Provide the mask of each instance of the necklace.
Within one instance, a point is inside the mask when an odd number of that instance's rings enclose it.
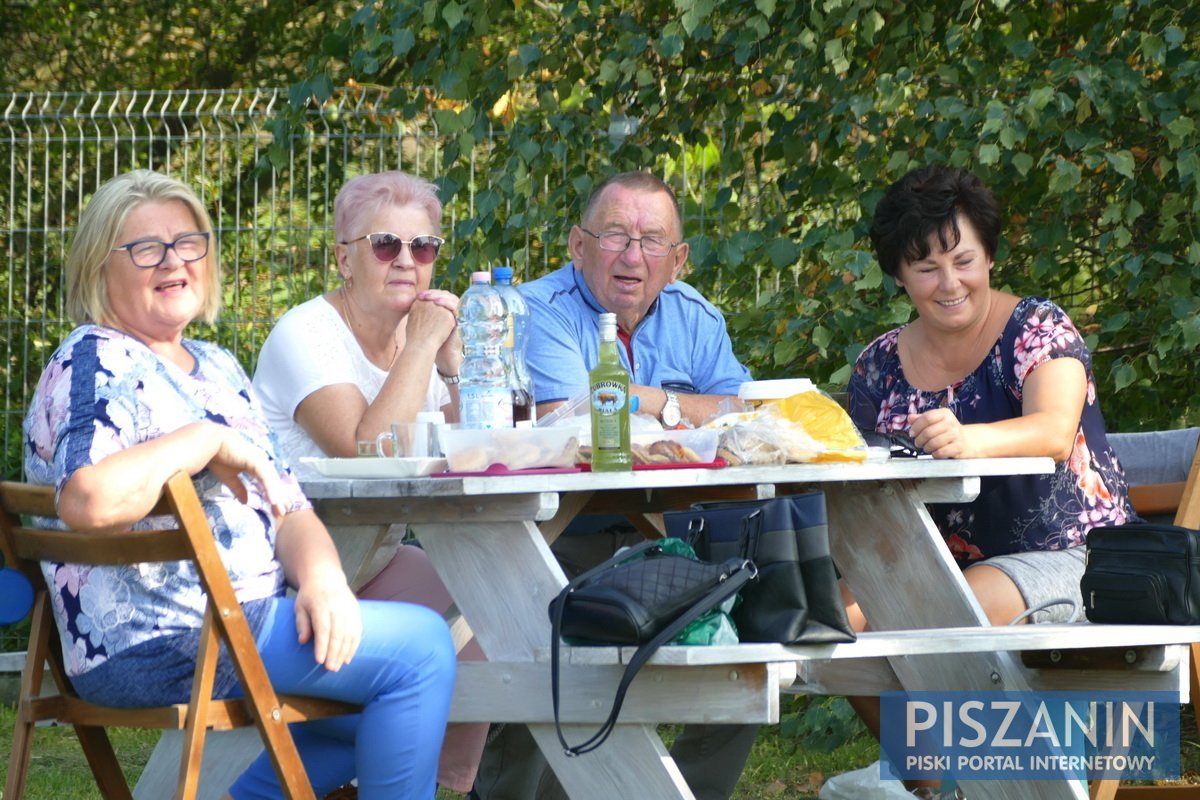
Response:
[[[358,333],[352,311],[352,303],[344,285],[338,289],[341,300],[339,313],[363,353],[374,363]],[[399,349],[398,335],[394,333],[392,338],[393,350],[385,370],[389,372],[398,357]]]

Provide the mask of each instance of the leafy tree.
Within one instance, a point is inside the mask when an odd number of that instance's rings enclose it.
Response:
[[[1109,419],[1120,428],[1164,426],[1198,419],[1189,365],[1200,345],[1197,129],[1198,11],[1186,2],[1052,2],[1027,4],[998,0],[828,0],[816,2],[680,0],[528,2],[382,0],[360,7],[326,36],[304,79],[292,86],[292,116],[277,123],[276,160],[303,122],[302,111],[323,105],[338,87],[394,86],[381,113],[434,121],[443,139],[439,179],[447,199],[470,205],[453,232],[463,243],[451,268],[515,257],[531,276],[562,263],[566,230],[595,181],[620,169],[649,168],[674,180],[687,171],[686,230],[693,252],[691,280],[727,310],[738,351],[760,376],[806,374],[836,388],[866,341],[911,315],[911,307],[873,261],[864,235],[872,211],[885,186],[915,166],[943,161],[977,170],[1007,206],[1006,234],[998,260],[997,283],[1015,292],[1048,295],[1067,308],[1092,345]],[[470,198],[465,177],[472,161],[490,180]]]
[[[113,91],[123,89],[208,89],[277,86],[300,78],[297,72],[322,36],[353,4],[331,0],[272,0],[268,2],[227,3],[210,0],[177,3],[154,0],[127,0],[121,3],[89,3],[76,0],[15,0],[0,5],[0,47],[8,56],[4,72],[0,74],[0,91]]]

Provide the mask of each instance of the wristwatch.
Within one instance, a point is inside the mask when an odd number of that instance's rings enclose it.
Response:
[[[660,413],[660,419],[665,428],[673,428],[679,424],[681,419],[681,410],[677,394],[670,390],[665,390],[666,401]]]

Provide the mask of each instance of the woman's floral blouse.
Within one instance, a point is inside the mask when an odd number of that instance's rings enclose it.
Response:
[[[87,323],[72,332],[53,355],[41,377],[25,422],[25,468],[29,482],[55,486],[58,493],[75,471],[120,451],[202,420],[230,426],[276,461],[284,481],[288,511],[310,507],[297,482],[286,467],[244,372],[231,354],[215,345],[186,338],[183,343],[196,360],[190,373],[159,357],[137,339],[113,329]],[[205,602],[193,565],[181,562],[151,563],[115,567],[43,562],[43,568],[61,635],[65,663],[70,676],[82,674],[122,651],[153,638],[199,629]],[[283,593],[284,575],[274,556],[276,526],[269,505],[256,482],[250,482],[248,503],[242,503],[207,469],[194,476],[196,488],[237,595],[244,604]],[[150,518],[133,527],[153,527]]]
[[[1068,548],[1084,544],[1087,531],[1096,526],[1118,524],[1135,518],[1129,503],[1125,476],[1106,438],[1103,418],[1097,400],[1090,351],[1066,314],[1051,301],[1036,297],[1022,298],[987,358],[970,375],[940,391],[918,391],[904,377],[896,347],[901,327],[879,337],[860,354],[849,384],[850,414],[859,428],[881,432],[907,431],[907,415],[948,406],[963,424],[992,422],[1021,416],[1023,383],[1035,368],[1052,359],[1064,357],[1081,360],[1087,375],[1087,396],[1072,453],[1052,474],[983,478],[979,498],[968,504],[930,504],[930,512],[960,565],[997,555],[1032,550]]]

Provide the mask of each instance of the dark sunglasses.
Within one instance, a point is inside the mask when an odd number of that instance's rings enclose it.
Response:
[[[891,457],[904,458],[917,458],[929,455],[924,450],[917,446],[912,438],[903,432],[896,431],[888,433],[881,433],[871,430],[859,430],[868,446],[887,448]]]
[[[444,242],[442,238],[431,235],[417,236],[410,240],[404,240],[393,234],[385,232],[378,232],[364,235],[352,240],[340,242],[340,244],[346,245],[366,239],[370,242],[374,256],[381,262],[391,262],[398,257],[404,246],[408,245],[413,258],[418,264],[431,264],[437,257]]]

